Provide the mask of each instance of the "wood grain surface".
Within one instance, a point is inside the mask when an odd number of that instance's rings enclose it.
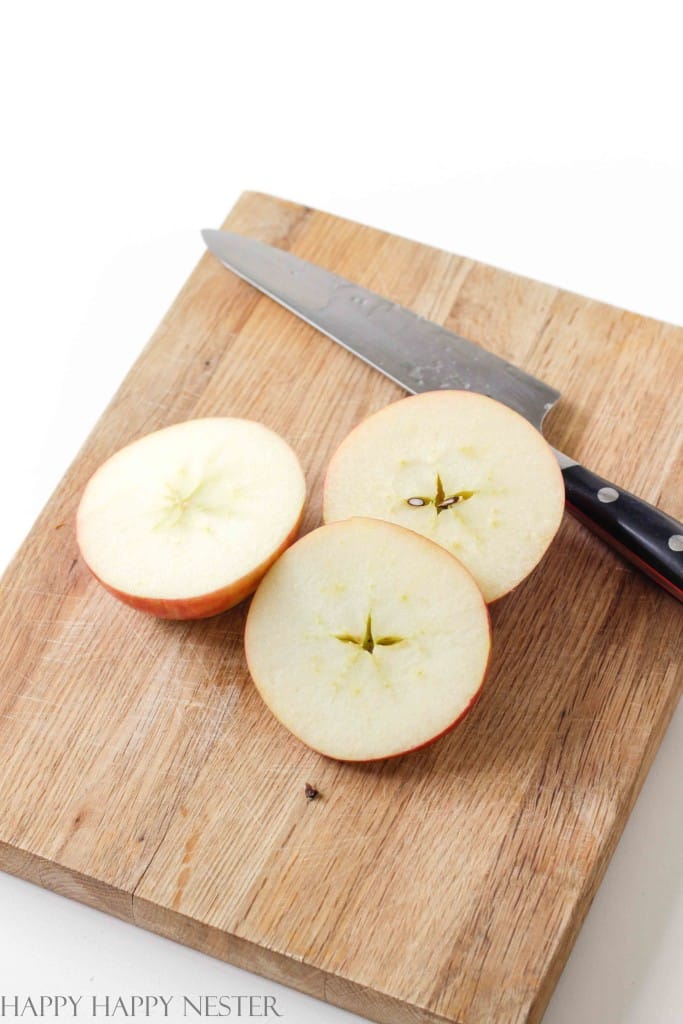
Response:
[[[400,389],[204,256],[75,460],[2,580],[0,595],[0,868],[386,1024],[514,1024],[539,1020],[675,706],[680,687],[680,606],[567,516],[544,562],[523,585],[493,608],[493,669],[476,710],[451,735],[419,754],[368,766],[333,763],[301,746],[269,715],[248,678],[242,647],[245,605],[214,619],[182,624],[155,620],[118,603],[92,580],[77,553],[73,518],[84,483],[105,456],[152,429],[199,415],[238,415],[260,420],[284,435],[303,461],[310,493],[303,530],[319,525],[323,474],[334,447],[361,418],[402,395]],[[565,393],[545,430],[553,444],[673,514],[681,516],[681,408],[671,381],[681,378],[683,330],[265,195],[245,194],[225,225],[297,252],[456,330],[536,374]],[[305,800],[306,782],[320,789],[320,800]]]

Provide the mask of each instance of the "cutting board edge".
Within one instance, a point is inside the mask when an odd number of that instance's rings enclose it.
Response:
[[[360,1015],[381,1024],[467,1024],[454,1018],[444,1016],[316,966],[277,950],[269,948],[134,894],[136,888],[125,890],[62,864],[0,840],[0,871],[135,926],[325,1002]]]
[[[445,1017],[424,1007],[418,1006],[319,967],[303,959],[296,958],[195,919],[145,898],[133,895],[133,924],[146,930],[220,960],[311,996],[331,1005],[356,1013],[379,1024],[467,1024],[452,1017]],[[191,930],[191,939],[188,935],[188,925]]]
[[[358,228],[368,229],[446,256],[470,261],[480,267],[506,275],[527,283],[552,289],[565,296],[572,297],[606,308],[610,308],[658,326],[679,330],[683,329],[683,325],[614,302],[570,288],[560,283],[532,276],[509,266],[491,262],[478,256],[453,250],[412,236],[399,233],[375,223],[357,220],[350,216],[333,212],[324,208],[282,197],[256,189],[245,189],[239,195],[236,202],[230,212],[223,220],[221,228],[226,229],[229,221],[242,202],[247,202],[251,199],[260,199],[289,207],[293,212],[297,210],[304,216],[314,213],[346,222]]]
[[[584,886],[575,904],[575,911],[556,945],[555,953],[543,977],[535,998],[531,1004],[526,1024],[540,1024],[599,888],[626,827],[667,729],[677,708],[681,694],[672,688],[669,697],[662,707],[662,711],[656,726],[650,733],[649,745],[622,803],[614,817],[613,825],[607,833],[592,873],[586,877]]]
[[[0,870],[42,888],[133,924],[133,893],[92,876],[68,867],[55,860],[51,860],[0,839]]]

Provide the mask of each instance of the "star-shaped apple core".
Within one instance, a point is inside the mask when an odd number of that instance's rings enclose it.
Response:
[[[351,643],[356,645],[361,649],[371,654],[373,653],[375,646],[390,646],[402,642],[405,638],[396,636],[387,636],[375,638],[372,631],[371,613],[369,613],[366,620],[365,634],[362,637],[349,634],[336,634],[335,638],[345,643]]]
[[[413,496],[405,500],[410,507],[423,507],[429,504],[434,505],[437,515],[446,510],[472,497],[475,492],[466,490],[462,490],[446,496],[440,474],[437,474],[436,479],[435,493],[434,497]]]

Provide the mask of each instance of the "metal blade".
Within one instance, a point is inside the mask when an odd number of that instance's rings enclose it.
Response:
[[[389,300],[288,252],[231,232],[204,229],[202,234],[208,248],[225,266],[397,383],[410,393],[444,389],[465,389],[483,393],[515,409],[540,430],[543,418],[560,396],[558,391],[477,345]]]

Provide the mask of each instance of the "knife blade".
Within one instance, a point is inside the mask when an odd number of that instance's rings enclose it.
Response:
[[[481,392],[515,409],[540,430],[544,417],[560,397],[560,392],[494,354],[404,307],[289,253],[244,236],[224,231],[206,230],[202,233],[207,246],[224,265],[411,393],[443,389],[463,389]]]
[[[392,301],[293,254],[248,237],[231,232],[206,229],[201,232],[208,249],[229,269],[411,393],[443,389],[464,389],[480,392],[506,404],[525,417],[540,431],[546,415],[561,396],[557,390],[478,345]],[[568,456],[554,449],[564,476],[568,511],[679,600],[683,600],[683,525],[668,514],[583,467]]]

